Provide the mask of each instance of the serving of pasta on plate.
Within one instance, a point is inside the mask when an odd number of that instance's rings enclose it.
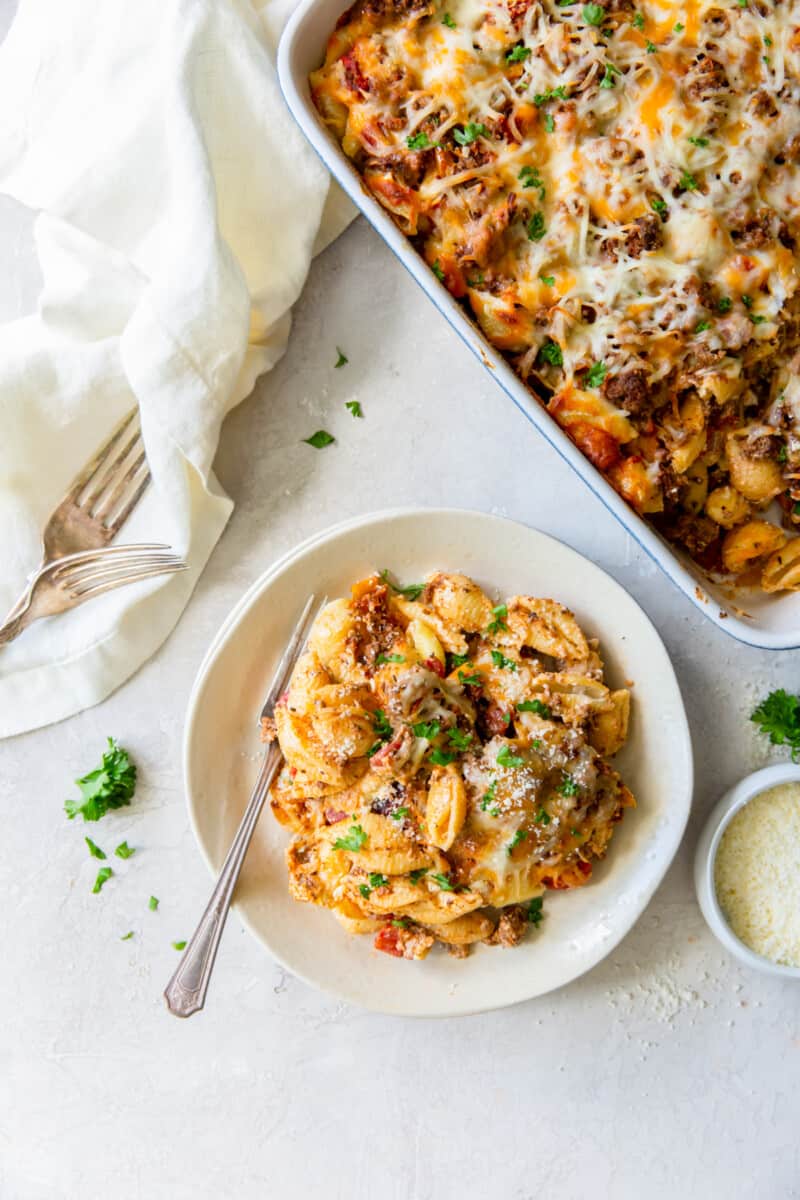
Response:
[[[631,694],[606,687],[598,643],[584,634],[571,612],[554,600],[518,595],[496,604],[466,575],[434,573],[422,584],[400,587],[384,571],[353,584],[351,595],[326,605],[264,737],[278,740],[286,762],[270,793],[273,814],[294,833],[286,855],[292,896],[329,909],[351,934],[373,934],[376,948],[401,958],[422,959],[437,941],[461,958],[475,942],[514,947],[542,921],[544,893],[586,885],[596,861],[605,856],[615,825],[636,801],[608,760],[625,744]]]

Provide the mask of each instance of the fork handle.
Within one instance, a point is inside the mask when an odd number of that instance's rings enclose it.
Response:
[[[203,1008],[219,944],[230,906],[234,889],[258,820],[270,787],[282,761],[281,751],[275,742],[268,747],[256,783],[208,904],[175,972],[165,990],[164,995],[169,1011],[179,1017],[188,1017]]]
[[[21,598],[10,612],[6,620],[0,627],[0,647],[13,641],[35,617],[31,616],[31,596],[30,591]]]

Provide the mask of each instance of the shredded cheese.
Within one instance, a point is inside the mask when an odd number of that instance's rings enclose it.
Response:
[[[785,784],[769,790],[754,798],[736,814],[721,838],[715,862],[715,887],[720,906],[734,934],[751,949],[766,958],[781,965],[800,966],[800,784]]]

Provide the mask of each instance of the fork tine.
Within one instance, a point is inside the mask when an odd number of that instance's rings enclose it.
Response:
[[[103,582],[89,583],[84,583],[73,591],[73,595],[80,600],[88,600],[118,587],[163,575],[176,573],[187,569],[187,564],[181,561],[167,565],[155,566],[148,569],[138,569],[114,579]]]
[[[118,512],[111,521],[106,523],[106,526],[109,530],[112,536],[116,534],[138,503],[142,495],[149,484],[151,477],[149,468],[148,467],[141,481],[135,488],[122,509]]]
[[[115,485],[118,478],[126,471],[130,456],[138,451],[142,446],[140,430],[136,429],[131,437],[125,440],[122,445],[95,473],[92,479],[76,500],[80,507],[91,513],[108,488]]]
[[[149,479],[149,468],[147,464],[144,448],[140,442],[141,450],[121,476],[108,480],[111,485],[110,490],[106,491],[93,510],[92,515],[96,520],[104,522],[106,517],[115,511],[132,485],[140,482],[142,467],[144,467],[144,475]]]
[[[75,587],[111,579],[123,578],[130,573],[151,567],[182,565],[184,560],[176,555],[144,555],[136,557],[129,557],[114,563],[104,564],[100,563],[78,564],[58,576],[57,581],[59,585],[71,589]]]
[[[305,645],[313,624],[327,602],[327,597],[314,609],[316,597],[312,594],[308,599],[294,628],[274,675],[266,696],[260,715],[260,719],[271,716],[274,705],[285,689],[292,671]]]
[[[110,455],[129,429],[133,427],[134,422],[138,426],[139,411],[137,407],[130,411],[112,431],[108,439],[73,480],[67,492],[67,498],[77,503],[77,498],[86,486],[102,468]]]
[[[55,561],[49,568],[50,575],[54,582],[60,582],[65,576],[77,571],[103,569],[109,565],[123,565],[128,562],[146,557],[178,556],[171,545],[160,543],[135,543],[111,547],[105,547],[76,553]]]

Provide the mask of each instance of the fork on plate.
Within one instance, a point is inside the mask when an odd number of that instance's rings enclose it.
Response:
[[[209,902],[194,933],[186,946],[179,964],[164,992],[168,1010],[178,1017],[188,1017],[203,1008],[215,959],[236,884],[259,817],[270,788],[284,759],[277,741],[273,740],[267,745],[258,776],[238,829],[221,869]],[[293,670],[305,646],[314,622],[326,603],[327,598],[317,605],[313,594],[308,599],[288,642],[268,690],[259,718],[259,726],[263,727],[264,718],[272,720],[276,703],[286,689]]]

